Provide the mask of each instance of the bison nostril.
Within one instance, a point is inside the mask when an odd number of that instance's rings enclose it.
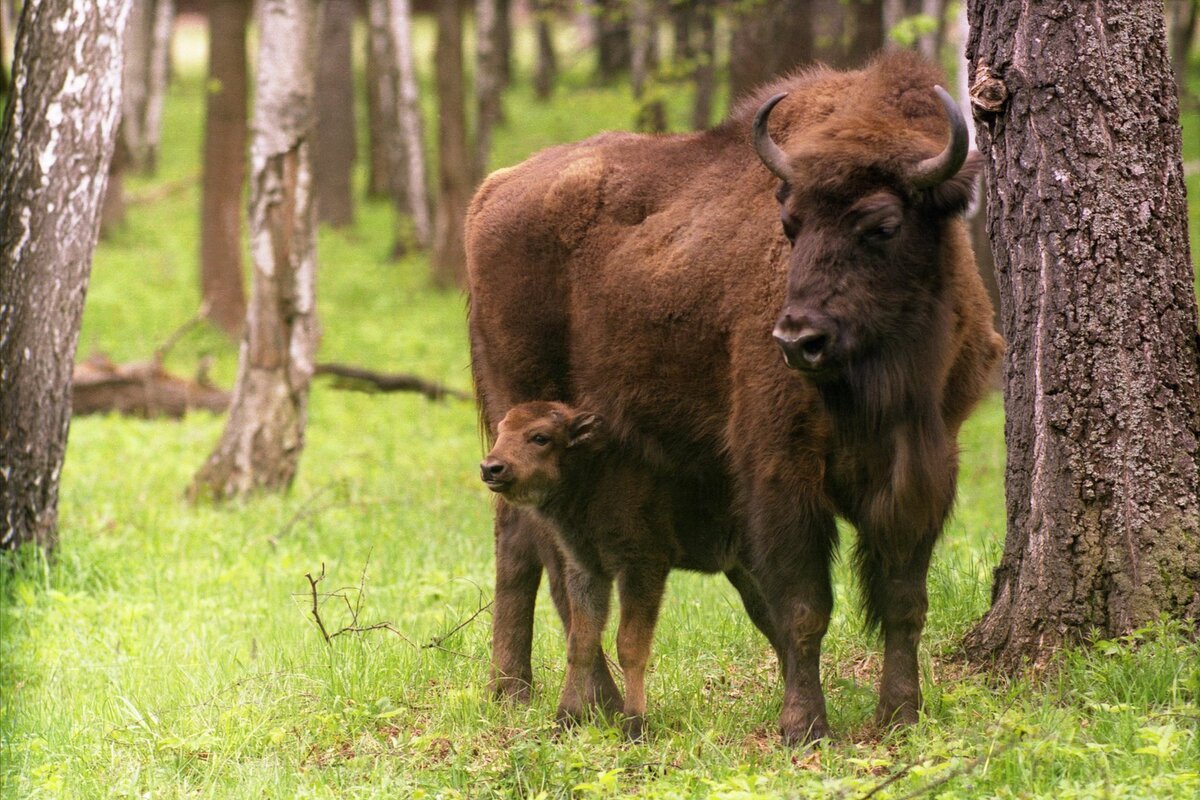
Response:
[[[814,365],[822,359],[829,343],[829,336],[824,333],[810,330],[806,330],[796,337],[795,342],[799,347],[805,360]]]
[[[507,466],[503,461],[493,458],[488,458],[481,463],[481,476],[484,481],[489,481],[500,477],[505,473]]]

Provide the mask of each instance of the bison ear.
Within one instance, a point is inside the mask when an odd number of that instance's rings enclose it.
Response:
[[[598,414],[587,412],[583,412],[574,416],[568,423],[568,449],[581,445],[595,445],[600,442],[604,429],[604,419]]]
[[[964,212],[971,202],[983,162],[982,157],[978,151],[971,150],[963,165],[954,176],[927,190],[927,195],[931,203],[940,212],[948,215]]]

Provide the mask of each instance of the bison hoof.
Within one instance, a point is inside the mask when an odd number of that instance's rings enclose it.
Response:
[[[877,709],[875,718],[877,726],[882,729],[893,729],[911,726],[918,721],[918,713],[916,704],[909,702],[903,702],[896,704],[881,701]]]
[[[644,716],[640,715],[630,715],[624,717],[621,722],[621,726],[626,738],[632,742],[644,742],[645,734]]]
[[[829,726],[824,718],[816,718],[801,722],[789,724],[781,724],[781,737],[784,745],[791,747],[807,745],[830,737]]]
[[[524,678],[502,675],[493,675],[490,682],[490,688],[493,695],[497,700],[518,703],[527,706],[531,701],[531,680]]]

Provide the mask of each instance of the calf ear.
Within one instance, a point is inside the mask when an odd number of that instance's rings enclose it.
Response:
[[[591,444],[593,445],[599,443],[605,424],[604,419],[598,414],[587,412],[581,412],[568,421],[568,448],[580,445]]]
[[[928,190],[928,197],[936,208],[944,214],[956,214],[965,210],[970,203],[977,183],[976,179],[982,170],[983,159],[978,151],[971,150],[963,165],[954,176]]]

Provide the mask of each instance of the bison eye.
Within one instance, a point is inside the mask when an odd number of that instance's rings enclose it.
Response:
[[[551,442],[550,438],[544,434],[540,433],[536,433],[530,437],[530,441],[539,447],[543,447],[547,445]]]
[[[863,237],[867,242],[877,243],[886,241],[894,237],[899,230],[900,226],[898,222],[891,221],[872,227],[863,233]]]

